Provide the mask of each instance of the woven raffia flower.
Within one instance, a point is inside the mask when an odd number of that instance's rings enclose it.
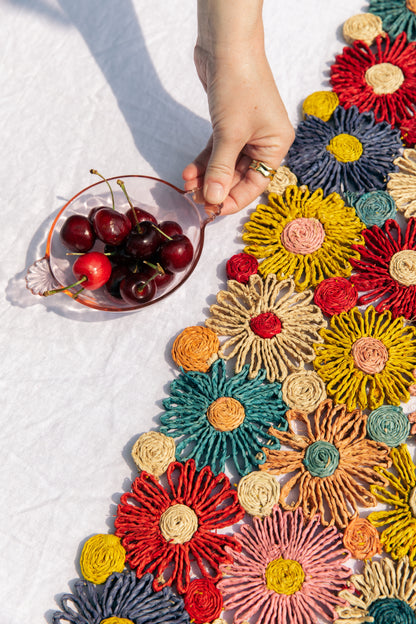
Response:
[[[305,370],[293,373],[286,378],[282,385],[282,395],[284,403],[291,409],[302,411],[309,413],[313,412],[317,408],[319,404],[327,398],[326,395],[325,385],[321,378],[313,371],[309,370]]]
[[[180,593],[186,592],[190,581],[190,559],[194,560],[202,576],[215,582],[220,576],[219,565],[232,559],[225,547],[238,548],[236,538],[221,534],[216,531],[238,522],[245,514],[238,502],[237,492],[231,488],[228,479],[223,473],[215,477],[208,465],[197,473],[193,459],[183,464],[176,462],[170,464],[166,474],[168,486],[165,490],[153,476],[143,472],[132,484],[132,492],[122,494],[115,521],[116,532],[127,552],[126,560],[139,577],[146,572],[156,573],[153,585],[155,591],[174,583]],[[164,572],[169,578],[163,577]]]
[[[83,577],[88,581],[98,584],[102,584],[115,572],[122,572],[124,568],[126,555],[125,550],[121,544],[118,537],[112,534],[97,534],[88,539],[83,547],[80,559],[80,566]]]
[[[412,372],[416,366],[416,328],[409,326],[405,326],[403,318],[392,319],[390,310],[378,315],[371,305],[363,314],[356,308],[332,317],[329,322],[331,327],[320,331],[324,342],[315,346],[317,356],[314,362],[315,369],[326,384],[327,394],[340,404],[346,403],[348,410],[357,407],[375,409],[385,402],[394,405],[399,405],[401,401],[406,402],[410,399],[409,387],[415,382]]]
[[[404,412],[401,406],[383,405],[368,414],[367,425],[367,430],[368,436],[372,439],[383,443],[390,447],[396,447],[404,443],[409,435],[410,431],[410,422],[408,416]]]
[[[340,597],[350,604],[346,607],[336,607],[338,617],[333,624],[364,624],[368,622],[375,624],[416,624],[416,571],[411,570],[407,558],[403,558],[396,564],[386,558],[379,561],[365,562],[363,574],[352,575],[350,580],[359,593],[346,590],[340,591]]]
[[[370,0],[368,11],[382,19],[383,27],[392,37],[395,37],[404,31],[407,35],[409,41],[416,41],[416,4],[415,0]]]
[[[320,307],[324,314],[331,316],[338,314],[344,311],[348,311],[357,305],[358,293],[354,285],[348,279],[341,277],[332,277],[324,280],[318,284],[314,294],[314,302]]]
[[[415,108],[414,115],[411,119],[407,120],[400,125],[400,129],[401,135],[405,145],[410,148],[414,148],[416,141],[416,110]]]
[[[191,622],[195,622],[195,624],[202,624],[206,622],[213,622],[220,614],[223,608],[223,599],[221,593],[213,582],[208,579],[195,579],[190,582],[187,592],[184,596],[184,601],[185,607],[191,618]]]
[[[82,580],[75,581],[73,594],[64,594],[59,601],[62,610],[54,613],[52,619],[53,624],[59,624],[64,621],[73,624],[140,624],[150,621],[154,624],[189,624],[189,614],[185,611],[183,600],[177,596],[168,588],[160,592],[155,592],[152,588],[153,577],[149,574],[144,575],[139,581],[133,572],[121,574],[116,572],[106,582],[102,591],[93,584]]]
[[[337,94],[332,91],[318,91],[311,94],[305,98],[302,107],[303,116],[312,115],[317,117],[324,121],[328,121],[339,104],[339,100]]]
[[[291,512],[282,512],[277,505],[272,515],[263,519],[254,518],[252,526],[243,524],[241,533],[237,535],[243,551],[235,554],[232,566],[221,566],[225,576],[218,585],[224,597],[225,609],[235,609],[234,624],[240,624],[245,620],[267,624],[316,624],[318,615],[332,622],[334,615],[334,606],[345,603],[336,595],[344,585],[352,572],[343,563],[349,558],[342,543],[342,536],[335,527],[323,528],[317,515],[305,525],[301,509]]]
[[[247,513],[253,516],[265,517],[271,514],[274,507],[278,503],[280,492],[280,485],[277,479],[270,474],[263,471],[254,471],[244,476],[239,482],[237,490],[239,502]]]
[[[372,111],[377,122],[385,121],[394,127],[399,125],[413,116],[412,110],[416,102],[416,43],[407,41],[405,32],[399,34],[395,40],[391,41],[388,35],[377,37],[375,43],[375,51],[362,41],[357,41],[350,47],[344,48],[343,53],[337,56],[335,62],[331,68],[331,83],[340,100],[340,104],[346,108],[357,106],[360,112]]]
[[[362,13],[349,17],[343,25],[343,34],[344,38],[348,44],[352,44],[353,42],[358,40],[363,41],[369,46],[373,44],[377,36],[381,35],[385,35],[382,25],[382,21],[380,17],[369,13]]]
[[[381,554],[382,548],[377,529],[365,518],[360,518],[357,514],[349,523],[345,529],[343,539],[344,545],[350,553],[352,557],[361,560],[369,559],[377,554]]]
[[[389,193],[393,198],[396,203],[398,211],[404,214],[407,219],[416,215],[416,149],[406,149],[401,157],[397,158],[394,163],[398,168],[398,173],[390,173],[387,185],[387,189]]]
[[[143,470],[153,475],[158,478],[165,473],[170,463],[175,462],[176,448],[174,440],[170,437],[166,436],[159,432],[153,431],[149,431],[144,433],[138,438],[133,447],[131,455],[138,469]]]
[[[178,335],[173,344],[172,349],[172,357],[176,364],[182,367],[186,370],[196,370],[204,372],[208,371],[211,365],[218,357],[219,342],[216,334],[207,328],[202,326],[191,326],[186,328]]]
[[[349,259],[356,272],[350,277],[359,292],[364,293],[359,297],[358,305],[364,305],[378,301],[374,309],[378,312],[390,310],[394,318],[401,316],[410,319],[416,316],[416,218],[410,218],[403,236],[399,225],[395,220],[389,219],[382,229],[376,226],[363,232],[365,245],[355,245],[354,249],[359,252],[361,257],[359,260],[353,258]]]
[[[234,279],[241,283],[247,283],[249,279],[250,275],[256,274],[258,270],[258,260],[253,256],[244,252],[234,255],[226,262],[226,271],[228,279]]]
[[[231,336],[221,346],[219,355],[226,360],[236,357],[235,370],[237,374],[241,371],[248,357],[250,360],[249,379],[254,378],[262,367],[266,369],[268,381],[283,380],[289,372],[302,369],[305,363],[314,360],[314,344],[322,341],[318,332],[326,324],[319,307],[310,303],[313,296],[311,291],[295,293],[295,283],[291,280],[278,281],[274,274],[270,274],[264,280],[258,275],[251,276],[248,283],[244,285],[234,281],[229,281],[228,290],[217,293],[217,304],[212,305],[210,309],[211,317],[206,320],[207,326],[221,336]]]
[[[182,461],[193,458],[198,469],[202,469],[205,465],[209,465],[215,474],[224,470],[226,459],[231,458],[239,473],[244,476],[266,458],[261,447],[274,448],[279,447],[278,441],[270,438],[267,433],[270,426],[286,430],[287,422],[284,416],[287,408],[282,399],[280,383],[265,383],[266,371],[261,369],[254,379],[248,379],[249,365],[244,366],[241,372],[227,379],[225,361],[219,360],[212,365],[211,373],[190,372],[181,374],[171,385],[169,398],[164,400],[165,413],[161,415],[161,432],[169,436],[182,439],[177,446],[177,458]]]
[[[382,227],[387,220],[396,216],[396,206],[392,197],[385,191],[380,190],[372,191],[364,194],[350,204],[353,205],[360,220],[368,227],[375,225]]]
[[[341,197],[335,192],[325,197],[320,189],[311,194],[308,189],[291,186],[281,195],[269,195],[269,205],[258,205],[244,226],[243,241],[249,245],[244,250],[257,258],[264,258],[259,267],[260,274],[264,276],[274,272],[278,280],[293,277],[298,291],[315,285],[327,277],[338,275],[348,276],[352,271],[348,259],[360,256],[352,250],[352,245],[363,241],[360,232],[365,226],[357,217],[354,209],[345,205]]]
[[[297,179],[295,175],[290,170],[287,166],[281,166],[277,168],[277,169],[266,190],[270,193],[276,193],[281,194],[288,186],[297,184]]]
[[[369,514],[368,519],[375,527],[388,526],[382,532],[380,540],[386,552],[390,553],[394,560],[408,555],[411,567],[416,565],[416,465],[412,462],[406,443],[398,447],[391,450],[390,454],[395,472],[390,472],[382,467],[378,468],[379,473],[388,480],[389,489],[374,485],[371,490],[378,500],[393,508],[382,511],[376,511]]]
[[[284,446],[288,446],[291,450],[266,450],[267,459],[260,469],[279,475],[294,473],[281,488],[280,503],[284,509],[295,509],[302,506],[306,518],[312,517],[319,511],[323,525],[335,524],[341,528],[346,527],[349,521],[358,511],[358,506],[370,507],[376,504],[375,496],[369,493],[368,486],[373,484],[386,485],[387,481],[374,470],[374,465],[389,466],[391,462],[388,455],[389,450],[386,445],[366,439],[366,416],[359,410],[348,413],[345,405],[334,405],[330,399],[321,403],[311,419],[305,412],[290,410],[286,413],[290,424],[289,432],[281,432],[271,428],[270,433],[276,436]],[[303,424],[305,435],[300,435],[291,425],[293,420]]]
[[[314,116],[309,116],[299,124],[294,142],[288,153],[288,164],[298,178],[300,184],[305,184],[313,191],[321,187],[326,195],[334,191],[339,193],[348,191],[362,193],[372,190],[385,189],[387,174],[394,171],[393,161],[399,154],[402,148],[399,130],[391,128],[387,122],[376,123],[373,112],[359,113],[355,106],[345,110],[342,106],[338,106],[330,119],[326,122]]]

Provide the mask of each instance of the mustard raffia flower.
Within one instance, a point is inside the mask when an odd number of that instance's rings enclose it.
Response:
[[[112,534],[98,534],[89,538],[84,545],[81,553],[80,562],[81,573],[86,580],[98,584],[102,584],[115,572],[122,572],[125,566],[126,552],[118,537]]]
[[[415,382],[412,372],[416,366],[416,328],[404,325],[404,319],[400,317],[393,320],[391,312],[376,313],[373,307],[369,306],[363,314],[356,308],[331,317],[329,328],[320,331],[324,343],[315,345],[316,355],[314,366],[317,372],[326,384],[327,394],[340,404],[345,403],[350,410],[356,407],[375,409],[384,403],[395,405],[408,401],[410,397],[409,388]]]
[[[388,447],[384,444],[366,439],[366,415],[359,410],[348,413],[345,405],[334,405],[330,399],[321,403],[310,419],[305,412],[290,410],[286,413],[290,429],[284,433],[271,427],[269,432],[280,440],[282,446],[288,446],[291,450],[266,450],[266,462],[259,467],[263,470],[278,475],[294,473],[281,488],[279,504],[286,510],[302,507],[306,518],[312,518],[318,511],[321,515],[321,521],[324,526],[335,524],[341,528],[345,528],[352,517],[358,513],[358,506],[369,507],[376,506],[376,497],[370,493],[368,486],[373,484],[387,485],[386,479],[373,469],[377,465],[388,467],[391,463],[388,454]],[[306,434],[300,436],[292,426],[294,420],[302,424]]]
[[[349,603],[347,607],[338,606],[334,607],[338,613],[338,617],[333,624],[364,624],[370,622],[374,624],[414,624],[416,620],[416,570],[412,571],[407,558],[403,558],[396,564],[386,558],[380,561],[365,562],[363,574],[352,575],[350,580],[355,588],[359,593],[343,589],[338,596]]]
[[[264,281],[257,273],[251,276],[247,284],[242,284],[236,281],[228,281],[228,290],[221,290],[217,295],[217,304],[212,305],[210,309],[211,317],[206,320],[206,325],[220,336],[230,336],[220,347],[219,356],[226,360],[236,357],[235,372],[239,374],[248,358],[250,365],[248,378],[253,379],[261,368],[265,369],[269,381],[282,381],[290,372],[303,369],[304,364],[315,358],[313,345],[322,341],[318,331],[326,324],[319,307],[311,303],[313,296],[311,290],[296,294],[293,280],[278,281],[274,274],[268,275]]]
[[[353,258],[359,259],[359,253],[351,249],[351,245],[364,242],[360,232],[366,227],[356,216],[354,208],[345,205],[340,195],[335,192],[325,196],[321,188],[311,194],[307,187],[290,186],[282,195],[270,194],[268,205],[259,204],[244,227],[243,240],[247,245],[244,250],[257,258],[264,258],[259,266],[259,273],[264,276],[274,272],[279,280],[293,276],[297,290],[313,287],[326,278],[333,276],[349,276],[352,269],[348,259]]]
[[[390,553],[393,559],[398,559],[408,554],[411,566],[416,566],[416,466],[412,461],[406,443],[392,449],[390,453],[395,471],[394,475],[380,466],[377,470],[387,481],[390,488],[375,485],[370,489],[379,501],[394,508],[381,511],[372,512],[367,518],[376,527],[387,526],[382,533],[380,540],[386,552]]]

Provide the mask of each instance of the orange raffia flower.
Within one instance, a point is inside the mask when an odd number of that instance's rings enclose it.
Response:
[[[377,529],[369,522],[367,518],[361,518],[357,515],[348,524],[344,532],[343,543],[350,553],[352,557],[361,560],[371,559],[375,554],[381,554],[382,548]]]
[[[384,476],[374,470],[377,465],[388,467],[391,463],[388,454],[388,447],[381,443],[366,439],[366,416],[358,409],[348,413],[345,405],[335,405],[330,399],[321,403],[311,419],[305,412],[290,410],[285,414],[289,424],[289,431],[283,432],[270,428],[270,433],[278,438],[283,446],[289,446],[291,450],[265,450],[267,459],[259,468],[278,475],[295,473],[281,488],[280,505],[287,510],[302,507],[306,518],[312,518],[318,511],[325,526],[335,524],[341,528],[345,528],[352,517],[358,513],[358,506],[368,507],[375,506],[376,499],[366,486],[375,484],[384,486],[387,482]],[[294,420],[304,425],[305,435],[299,435],[292,426]]]

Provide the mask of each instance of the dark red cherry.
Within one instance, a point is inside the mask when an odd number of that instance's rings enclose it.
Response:
[[[120,285],[122,280],[131,274],[128,266],[124,265],[117,265],[113,266],[110,277],[104,286],[104,289],[112,296],[119,299],[123,299],[120,293]]]
[[[93,218],[95,214],[95,213],[104,208],[109,208],[106,206],[95,206],[97,207],[92,208],[89,213],[88,215],[88,219],[91,223],[93,222]]]
[[[66,219],[60,231],[60,237],[62,242],[70,251],[79,252],[87,252],[93,247],[96,237],[95,233],[90,222],[87,217],[80,215],[72,215]]]
[[[158,252],[159,259],[164,269],[173,272],[173,273],[183,271],[191,262],[193,258],[193,247],[189,238],[182,234],[172,236],[171,240],[167,240],[160,245]]]
[[[157,219],[150,213],[138,207],[134,207],[127,210],[126,215],[129,219],[131,223],[132,227],[135,227],[137,223],[140,223],[144,221],[149,221],[157,225]],[[134,214],[137,215],[135,220]],[[134,213],[133,212],[134,209]]]
[[[119,245],[127,236],[131,230],[131,225],[130,221],[125,214],[121,213],[110,208],[102,208],[94,213],[92,221],[93,227],[98,238],[104,242],[113,245]]]
[[[141,273],[131,273],[120,282],[120,293],[123,300],[128,303],[134,305],[147,302],[153,298],[156,292],[156,286],[154,281],[145,274]]]
[[[172,237],[177,234],[183,234],[183,232],[182,228],[177,222],[173,221],[163,221],[158,224],[158,228],[168,237]]]
[[[146,274],[149,278],[153,278],[156,284],[158,291],[168,286],[172,282],[174,278],[174,274],[171,272],[162,268],[161,265],[154,265],[150,266],[145,263],[143,266],[142,272]]]
[[[160,243],[161,237],[160,233],[156,230],[151,222],[147,221],[142,221],[137,227],[132,229],[125,242],[125,252],[135,258],[148,258],[154,254]]]

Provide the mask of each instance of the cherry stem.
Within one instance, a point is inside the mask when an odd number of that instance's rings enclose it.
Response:
[[[63,291],[68,290],[83,283],[84,282],[88,279],[87,276],[83,276],[83,277],[71,285],[66,286],[61,288],[45,291],[43,294],[44,297],[50,296]],[[78,296],[79,294],[83,289],[81,289],[81,290],[77,292],[75,296]]]
[[[111,196],[112,200],[112,209],[115,210],[115,201],[113,192],[111,186],[106,178],[96,170],[95,169],[91,169],[90,172],[91,174],[98,175],[107,185],[110,191]]]
[[[161,275],[165,275],[165,272],[162,266],[158,262],[156,265],[148,261],[144,260],[143,263],[150,267],[154,269],[158,272],[157,274]]]
[[[148,284],[156,278],[159,273],[155,273],[155,274],[148,279],[148,280],[143,283],[142,287],[138,289],[138,293],[139,291],[141,293]]]
[[[152,226],[161,234],[169,240],[173,240],[172,237],[171,237],[164,232],[152,222]]]
[[[121,188],[128,202],[133,214],[134,219],[136,223],[136,227],[138,232],[141,233],[142,229],[136,213],[135,208],[132,203],[125,187],[125,185],[123,181],[119,179],[117,183]]]

